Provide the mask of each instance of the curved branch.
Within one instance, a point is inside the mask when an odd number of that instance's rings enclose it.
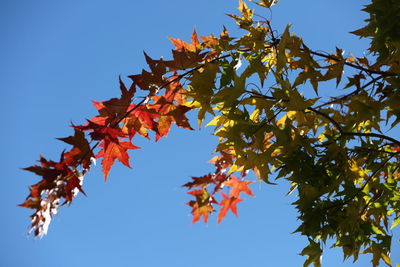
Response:
[[[307,109],[325,118],[331,122],[337,129],[341,135],[359,136],[362,137],[374,137],[384,139],[392,142],[392,143],[400,146],[400,141],[388,136],[382,134],[372,133],[370,133],[348,132],[344,131],[340,124],[331,117],[317,109],[319,106],[316,109],[310,106],[303,110],[303,111],[307,110]],[[245,90],[245,92],[252,94],[265,99],[278,101],[275,97],[263,95],[257,92],[253,92],[251,91]],[[283,99],[280,101],[286,102],[289,100]]]
[[[392,137],[381,134],[373,133],[366,133],[352,132],[348,132],[344,131],[340,124],[328,115],[316,109],[311,107],[307,107],[307,109],[312,111],[317,114],[322,116],[327,119],[337,128],[341,135],[357,136],[364,137],[374,137],[384,139],[390,141],[395,144],[400,146],[400,141],[393,138]]]
[[[357,94],[372,84],[379,80],[383,78],[383,76],[378,76],[367,83],[361,87],[358,87],[353,91],[341,97],[335,99],[331,101],[318,105],[316,108],[318,108],[332,104],[333,104],[338,101],[342,101],[347,99]]]
[[[400,141],[397,140],[389,136],[384,135],[375,133],[367,133],[349,132],[342,132],[343,135],[349,135],[365,137],[375,137],[383,139],[390,141],[395,144],[399,145],[400,147]]]
[[[305,52],[307,50],[310,54],[314,55],[328,59],[333,60],[337,62],[341,62],[344,61],[344,64],[351,67],[364,71],[370,74],[379,74],[379,75],[387,77],[392,76],[398,76],[400,75],[392,72],[388,72],[376,70],[371,69],[360,66],[350,62],[346,62],[345,60],[337,58],[337,57],[330,55],[328,55],[310,50],[308,47],[303,44],[306,48],[307,49],[300,49]]]
[[[306,109],[310,110],[319,115],[327,119],[337,128],[341,135],[345,134],[342,128],[339,123],[332,118],[328,115],[316,109],[311,107],[307,107]]]

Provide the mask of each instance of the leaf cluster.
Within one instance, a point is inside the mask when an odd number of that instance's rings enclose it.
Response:
[[[362,38],[371,38],[370,55],[361,57],[346,55],[340,47],[331,53],[318,52],[308,47],[302,39],[290,31],[290,24],[279,37],[269,21],[255,21],[253,10],[239,0],[239,14],[230,14],[244,34],[236,39],[224,28],[219,37],[213,35],[198,37],[195,30],[189,43],[179,39],[170,38],[175,47],[170,60],[156,60],[144,54],[149,69],[128,77],[133,81],[128,89],[120,79],[121,97],[94,103],[99,114],[82,125],[73,125],[75,135],[59,139],[72,146],[71,150],[62,153],[60,161],[56,162],[40,159],[40,164],[25,168],[42,177],[41,181],[31,187],[29,196],[21,206],[34,209],[32,228],[37,236],[45,234],[52,215],[57,209],[61,199],[69,204],[82,188],[83,175],[90,169],[93,158],[101,158],[105,179],[116,159],[130,168],[128,150],[139,148],[132,143],[136,134],[150,139],[150,132],[154,133],[156,141],[167,135],[173,123],[185,129],[192,129],[185,114],[190,110],[196,111],[199,126],[210,116],[207,126],[214,127],[214,135],[219,138],[211,162],[215,167],[215,172],[196,177],[184,185],[194,199],[188,202],[195,223],[202,218],[206,223],[213,212],[218,212],[218,224],[226,217],[229,210],[236,215],[241,193],[253,196],[249,178],[253,174],[258,181],[274,185],[278,179],[286,179],[292,185],[287,194],[296,193],[297,198],[293,205],[297,210],[300,224],[296,231],[308,238],[309,243],[300,254],[307,257],[304,265],[320,266],[323,249],[329,240],[334,240],[333,247],[341,247],[345,259],[352,256],[356,262],[361,253],[372,253],[372,265],[376,266],[382,261],[390,266],[391,229],[400,224],[400,142],[393,133],[397,130],[400,119],[400,41],[399,29],[400,5],[391,0],[374,0],[363,10],[369,14],[366,27],[352,32]],[[335,89],[328,98],[318,95],[322,83],[343,89],[346,94],[338,94]],[[255,3],[264,8],[270,8],[279,1],[262,1]],[[345,69],[350,71],[348,77],[342,77]]]

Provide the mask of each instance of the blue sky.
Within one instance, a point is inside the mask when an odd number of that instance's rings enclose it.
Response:
[[[126,168],[117,163],[110,173],[108,182],[104,182],[99,165],[86,175],[84,189],[89,197],[79,196],[69,208],[62,207],[50,226],[48,235],[38,241],[26,235],[31,211],[16,206],[29,194],[27,187],[37,181],[37,176],[19,169],[34,164],[40,154],[55,159],[66,146],[54,138],[72,135],[71,122],[80,123],[96,114],[90,100],[105,100],[118,95],[118,75],[126,76],[140,72],[145,65],[143,50],[156,59],[160,56],[168,57],[172,46],[166,36],[188,39],[195,26],[199,35],[219,34],[224,24],[235,37],[239,34],[233,21],[223,14],[236,12],[237,2],[225,0],[182,1],[75,0],[63,1],[37,0],[1,0],[0,5],[0,110],[2,125],[0,143],[3,154],[1,162],[0,199],[3,220],[0,224],[0,266],[9,267],[30,266],[35,267],[60,266],[221,266],[301,266],[305,259],[298,254],[306,244],[305,238],[290,233],[297,229],[296,213],[291,204],[293,197],[285,197],[288,185],[281,181],[279,186],[253,183],[252,189],[256,197],[249,197],[239,205],[239,219],[230,214],[219,226],[214,215],[207,226],[203,223],[191,224],[190,209],[184,205],[190,198],[180,186],[189,180],[189,176],[199,176],[212,170],[211,165],[207,164],[216,141],[209,129],[190,131],[173,128],[169,137],[154,143],[138,138],[135,144],[144,148],[131,153],[133,169]],[[369,43],[347,33],[362,26],[365,15],[358,10],[368,1],[349,1],[283,0],[273,10],[272,24],[280,34],[288,23],[292,23],[292,31],[303,37],[308,46],[316,50],[333,51],[336,45],[360,57]],[[326,249],[323,260],[324,266],[369,266],[370,256],[362,256],[354,265],[351,260],[343,262],[339,249]],[[395,262],[400,262],[399,243],[395,242],[392,254]],[[259,15],[270,18],[271,14],[261,9]],[[191,114],[194,126],[196,126],[195,114]],[[400,235],[398,229],[394,236],[397,241]]]

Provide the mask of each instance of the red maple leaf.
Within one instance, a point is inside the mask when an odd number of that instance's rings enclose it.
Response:
[[[93,157],[93,153],[83,131],[77,128],[74,128],[74,136],[71,136],[63,138],[59,138],[57,139],[73,146],[71,150],[63,154],[65,158],[64,162],[68,165],[74,167],[80,163],[85,169],[89,169],[91,163],[89,158]]]
[[[23,203],[18,205],[18,206],[27,208],[32,209],[39,209],[41,208],[40,204],[41,200],[38,198],[34,198],[36,199],[25,199],[27,200]]]
[[[117,141],[118,137],[125,137],[126,135],[118,128],[114,128],[96,123],[90,120],[87,121],[89,122],[85,125],[73,126],[75,128],[82,131],[92,131],[89,135],[91,136],[92,140],[99,141],[106,139],[113,141]]]
[[[204,53],[200,54],[196,52],[192,52],[184,50],[172,50],[172,52],[174,60],[166,61],[165,60],[165,65],[172,71],[184,70],[187,69],[195,67],[201,62],[203,61]]]
[[[210,184],[215,182],[212,174],[208,174],[200,177],[190,177],[192,178],[192,182],[189,182],[183,185],[182,187],[186,187],[190,189],[194,187],[205,187],[209,185]]]
[[[218,222],[219,224],[226,215],[229,210],[229,209],[237,216],[238,216],[237,209],[236,205],[243,200],[232,196],[230,197],[228,197],[225,193],[221,192],[223,199],[220,203],[219,205],[222,206],[222,207],[219,212],[218,217]]]
[[[47,160],[41,156],[40,159],[41,166],[35,165],[23,169],[32,172],[44,178],[36,184],[30,187],[30,193],[26,201],[22,204],[20,206],[38,209],[41,209],[40,201],[41,201],[44,193],[58,186],[58,191],[52,191],[55,193],[52,197],[56,196],[59,198],[64,197],[67,202],[71,202],[74,196],[75,187],[86,196],[81,187],[81,181],[78,177],[74,167],[71,168],[65,160],[64,154],[62,154],[59,162]]]
[[[149,72],[143,69],[141,74],[127,76],[143,90],[150,90],[150,92],[154,93],[157,89],[161,88],[165,84],[165,80],[162,73],[157,73]]]
[[[166,72],[166,67],[163,60],[162,59],[158,60],[155,60],[153,59],[144,52],[144,55],[147,63],[151,71],[155,76],[162,77]]]
[[[99,116],[94,117],[97,119],[92,119],[92,121],[98,123],[98,121],[102,121],[101,125],[113,125],[126,115],[127,112],[133,97],[136,91],[135,85],[132,83],[131,87],[128,90],[119,76],[120,89],[121,91],[121,98],[113,98],[109,100],[99,102],[95,101],[91,101],[95,107],[99,112]]]
[[[231,197],[239,198],[241,192],[245,193],[251,196],[255,196],[254,195],[248,186],[250,184],[254,182],[250,181],[241,181],[236,178],[237,177],[232,176],[232,178],[224,183],[224,185],[232,187],[229,194],[230,194]]]
[[[219,151],[221,155],[214,156],[209,162],[209,163],[213,163],[216,167],[216,172],[219,172],[223,170],[223,169],[227,169],[234,164],[233,163],[233,162],[236,157],[236,156],[230,153],[228,152],[230,151]]]
[[[86,196],[86,194],[83,190],[81,186],[81,179],[77,178],[79,177],[71,173],[70,177],[66,180],[66,185],[64,186],[65,194],[65,199],[69,202],[71,202],[74,197],[74,193],[75,189],[77,189]]]

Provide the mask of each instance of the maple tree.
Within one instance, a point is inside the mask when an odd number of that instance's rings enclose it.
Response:
[[[172,124],[185,129],[192,129],[186,114],[190,110],[197,111],[200,127],[208,115],[211,119],[207,125],[214,127],[214,133],[219,139],[211,163],[215,165],[215,172],[196,177],[184,185],[193,199],[186,204],[190,207],[194,223],[202,219],[207,222],[211,213],[218,212],[217,221],[221,222],[229,211],[238,216],[237,206],[245,195],[254,196],[249,186],[253,182],[247,179],[251,173],[266,184],[273,184],[272,179],[287,179],[292,185],[288,193],[297,192],[297,200],[293,203],[299,214],[300,225],[296,231],[308,238],[309,243],[300,254],[307,257],[304,265],[320,266],[323,245],[330,239],[335,241],[333,247],[341,247],[345,258],[353,256],[356,261],[360,253],[372,253],[372,266],[377,266],[382,261],[390,266],[391,229],[400,224],[400,141],[393,135],[400,120],[400,19],[400,6],[391,0],[374,0],[363,9],[369,14],[366,26],[353,32],[357,37],[370,39],[369,55],[360,57],[345,54],[338,47],[334,53],[317,52],[312,49],[287,26],[282,35],[278,35],[269,20],[254,20],[254,10],[239,0],[239,15],[230,15],[245,33],[239,38],[231,37],[225,28],[218,37],[213,35],[199,37],[194,30],[190,43],[179,39],[170,38],[174,46],[171,60],[154,59],[145,54],[148,70],[129,76],[131,83],[129,87],[119,78],[121,97],[99,102],[92,101],[99,114],[82,125],[72,125],[75,135],[58,139],[73,147],[62,152],[59,161],[48,160],[41,156],[38,164],[25,168],[43,178],[31,187],[27,199],[20,206],[33,209],[31,229],[36,237],[46,234],[50,221],[60,205],[71,203],[79,192],[85,194],[82,187],[85,174],[89,171],[96,158],[100,159],[105,180],[116,160],[130,168],[129,150],[139,149],[133,144],[137,135],[150,139],[153,133],[156,141],[168,135]],[[344,88],[346,93],[340,96],[334,89],[329,97],[320,97],[318,89],[322,83]],[[254,4],[269,9],[279,1],[263,0]],[[344,68],[349,69],[346,83],[342,78]]]

